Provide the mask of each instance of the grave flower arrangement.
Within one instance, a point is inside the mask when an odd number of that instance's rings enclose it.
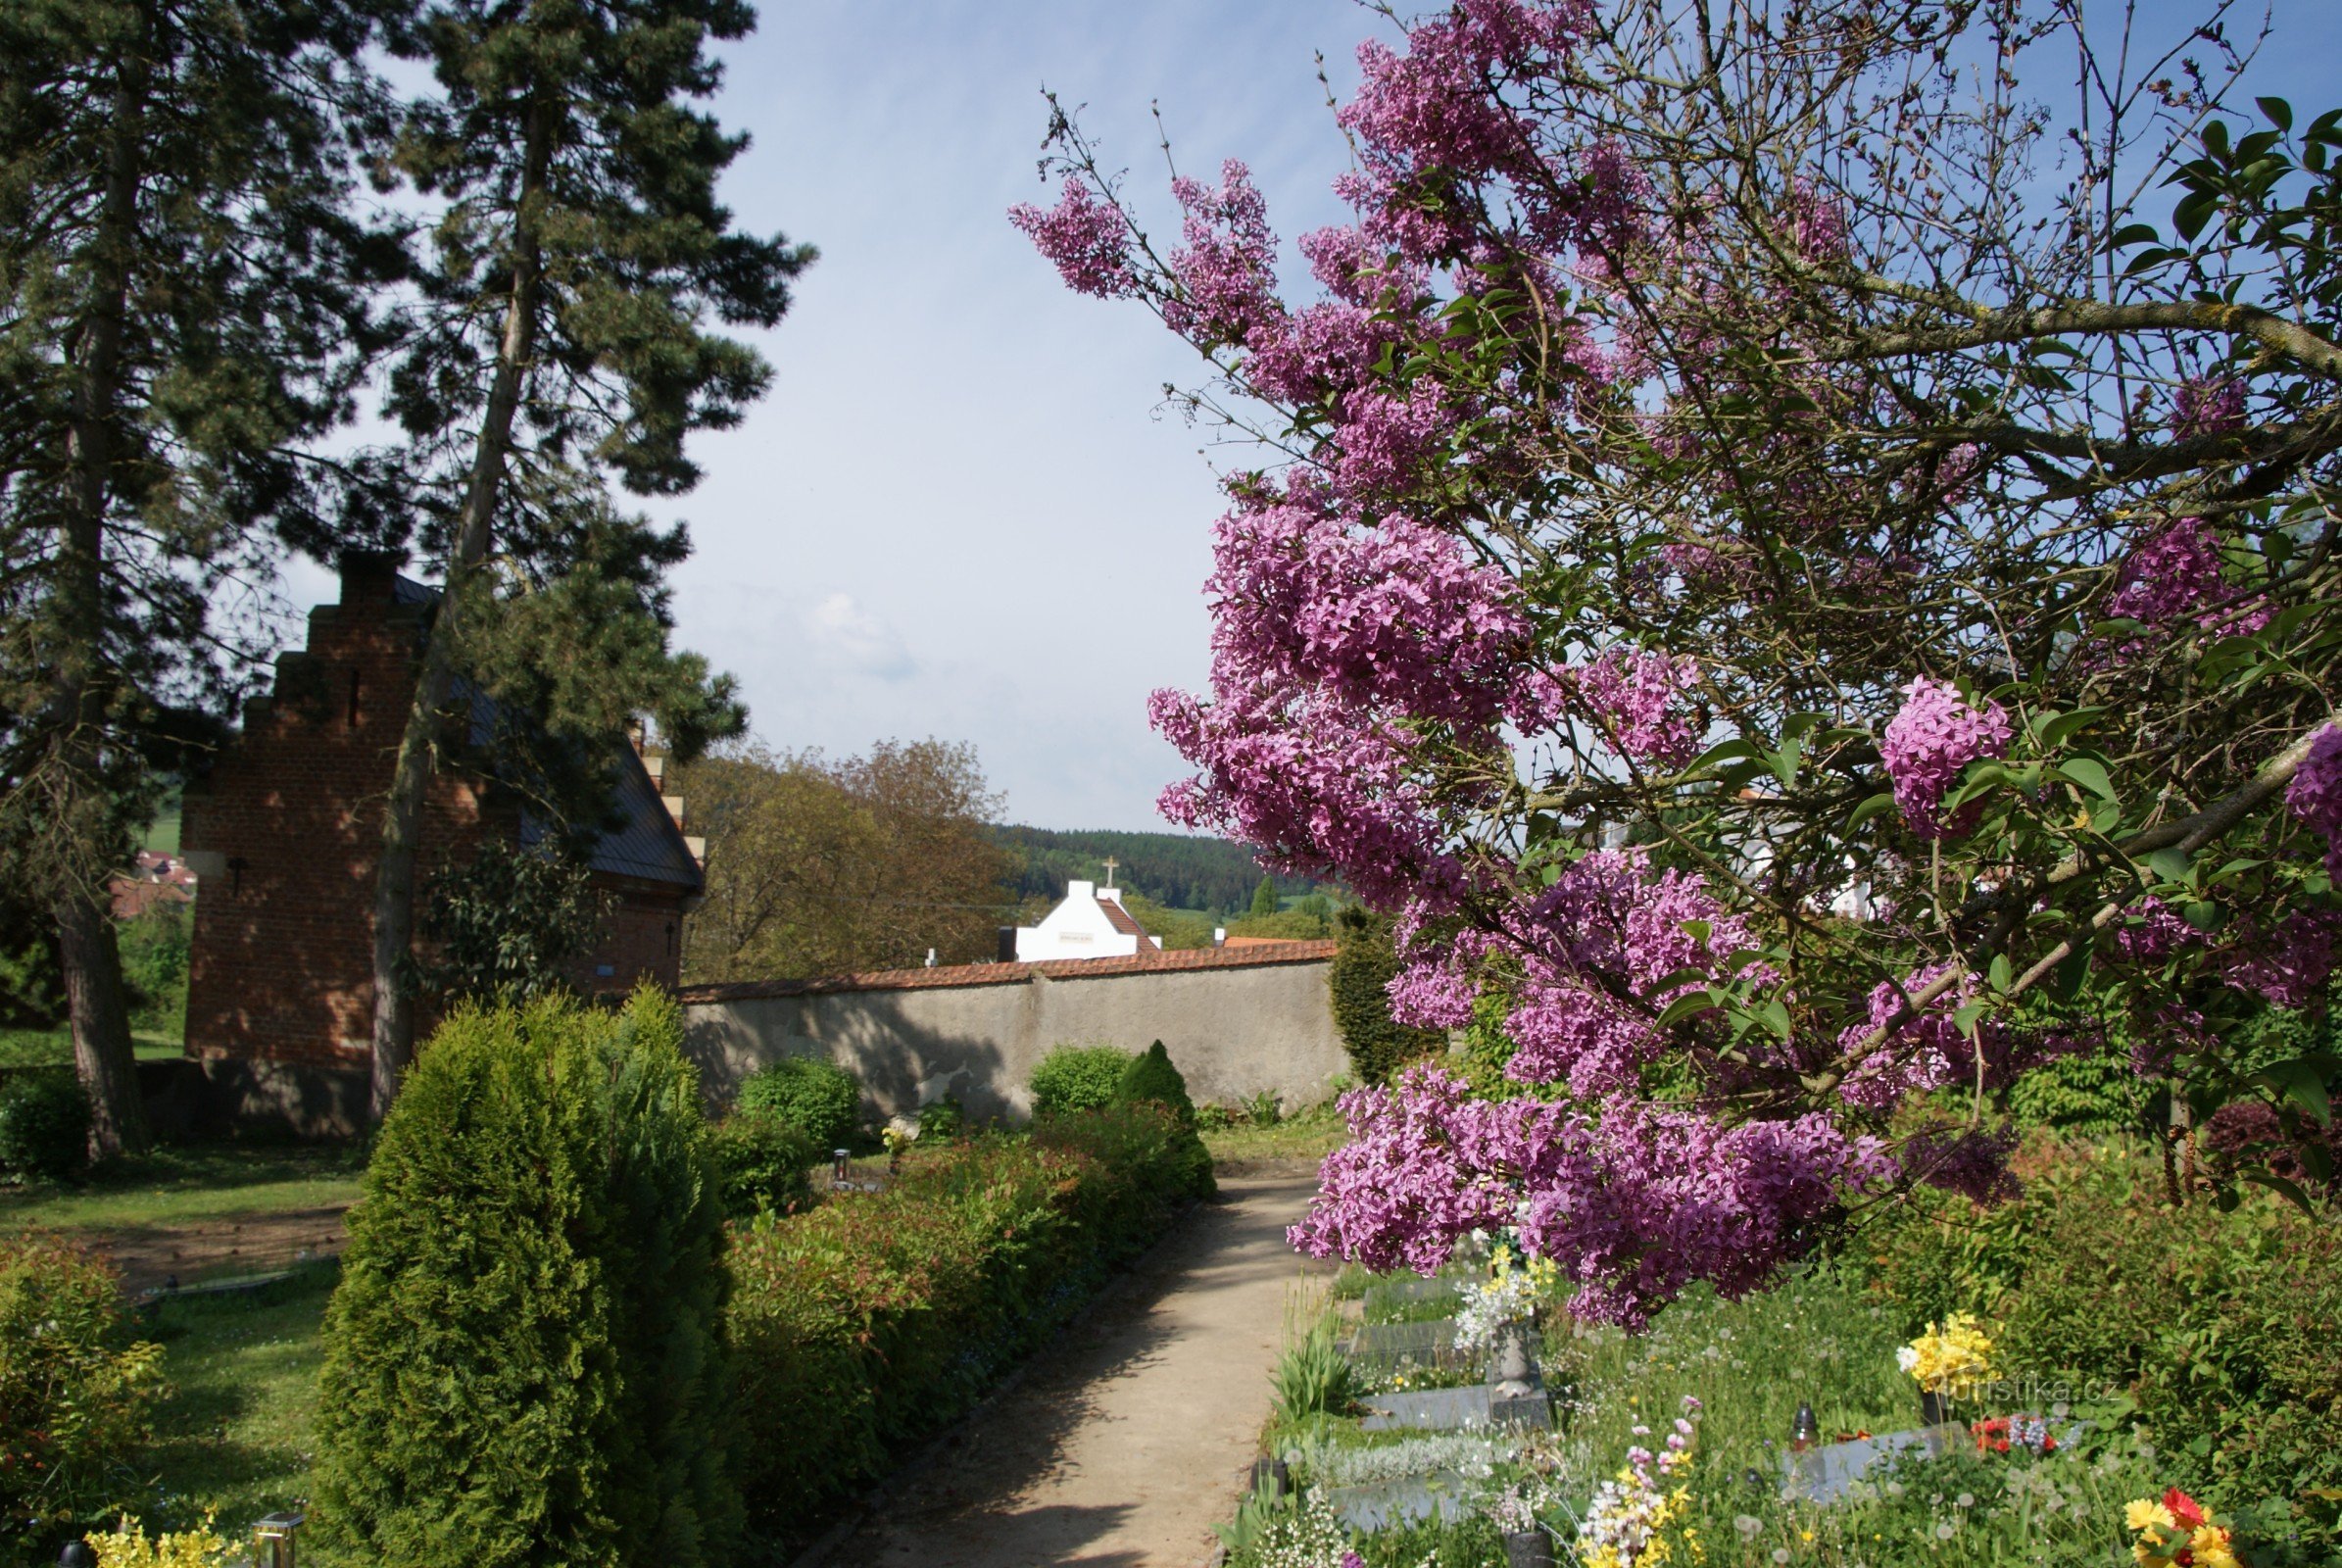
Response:
[[[2030,1413],[1976,1421],[1970,1425],[1978,1452],[2006,1454],[2015,1449],[2044,1456],[2057,1451],[2058,1445],[2046,1418]]]
[[[1627,1465],[1596,1490],[1579,1530],[1578,1556],[1585,1568],[1657,1568],[1670,1563],[1703,1563],[1707,1558],[1696,1527],[1683,1521],[1689,1510],[1688,1473],[1694,1463],[1694,1444],[1702,1407],[1695,1396],[1683,1396],[1681,1413],[1658,1452],[1638,1446],[1629,1449]]]
[[[1958,1311],[1939,1324],[1932,1323],[1912,1344],[1897,1349],[1897,1364],[1917,1382],[1923,1393],[1950,1398],[1969,1398],[1979,1385],[1993,1380],[1996,1375],[1992,1362],[1993,1344],[1974,1314]]]
[[[2169,1489],[2161,1500],[2146,1498],[2130,1500],[2125,1511],[2125,1525],[2136,1535],[2131,1551],[2140,1568],[2241,1568],[2228,1529],[2214,1522],[2194,1499],[2175,1487]]]
[[[1512,1246],[1500,1242],[1493,1250],[1489,1276],[1485,1282],[1465,1285],[1460,1292],[1460,1304],[1455,1316],[1454,1344],[1461,1349],[1492,1349],[1505,1327],[1531,1320],[1540,1300],[1558,1293],[1559,1270],[1549,1258],[1536,1257],[1520,1262]]]

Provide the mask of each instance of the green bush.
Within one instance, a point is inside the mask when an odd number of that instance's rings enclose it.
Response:
[[[317,1499],[323,1526],[367,1561],[395,1567],[727,1563],[741,1513],[723,1448],[731,1424],[720,1320],[722,1230],[717,1175],[675,1004],[648,987],[613,1013],[557,1001],[456,1012],[421,1053],[378,1137],[324,1333]]]
[[[79,1169],[85,1161],[91,1113],[85,1094],[72,1069],[32,1069],[10,1074],[0,1085],[0,1172],[19,1179],[66,1176]]]
[[[786,1523],[881,1476],[903,1446],[954,1419],[1017,1358],[1046,1343],[1118,1264],[1151,1243],[1193,1186],[1182,1141],[1194,1139],[1165,1108],[1148,1104],[1074,1113],[1046,1122],[1031,1136],[989,1134],[937,1148],[913,1146],[886,1192],[841,1198],[792,1217],[761,1220],[734,1237],[729,1329],[739,1371],[744,1487],[762,1518]]]
[[[2021,1380],[2111,1389],[2130,1398],[2170,1479],[2220,1509],[2239,1509],[2276,1498],[2342,1494],[2342,1345],[2331,1332],[2342,1316],[2342,1239],[2331,1220],[2311,1220],[2272,1196],[2255,1193],[2226,1214],[2207,1200],[2174,1207],[2166,1199],[2160,1170],[2118,1150],[2071,1151],[2031,1172],[2024,1198],[1989,1209],[1941,1196],[1898,1216],[1869,1243],[1866,1258],[1875,1287],[1895,1304],[1902,1327],[1952,1309],[1975,1310],[1993,1321],[2002,1371]]]
[[[1399,970],[1387,920],[1360,907],[1343,909],[1339,924],[1339,946],[1328,971],[1329,1000],[1336,1025],[1360,1082],[1371,1085],[1385,1084],[1405,1065],[1445,1048],[1445,1032],[1401,1026],[1391,1019],[1387,986]]]
[[[164,902],[138,917],[121,922],[118,927],[120,955],[125,986],[129,994],[135,1025],[174,1035],[183,1029],[186,1005],[193,917],[191,905]]]
[[[861,1091],[859,1080],[852,1071],[827,1060],[808,1057],[786,1057],[756,1071],[742,1084],[735,1108],[741,1112],[770,1114],[800,1129],[815,1141],[824,1154],[838,1148],[852,1147],[858,1125]]]
[[[1061,1045],[1051,1050],[1035,1067],[1029,1079],[1033,1114],[1037,1117],[1098,1109],[1113,1103],[1125,1073],[1135,1056],[1130,1053],[1109,1045],[1087,1046]]]
[[[65,1523],[117,1509],[136,1495],[140,1479],[127,1464],[148,1438],[150,1415],[164,1393],[161,1346],[127,1339],[120,1280],[111,1268],[79,1247],[33,1234],[0,1240],[0,1533],[12,1557],[54,1562]]]
[[[967,1131],[964,1108],[956,1097],[947,1095],[920,1107],[917,1115],[918,1141],[932,1143],[945,1142],[961,1137]]]
[[[1152,1102],[1170,1106],[1185,1124],[1192,1126],[1195,1119],[1195,1108],[1182,1075],[1171,1061],[1162,1041],[1156,1039],[1146,1052],[1130,1062],[1117,1088],[1116,1101],[1125,1103]]]
[[[823,1161],[831,1152],[794,1125],[772,1114],[756,1111],[736,1111],[713,1129],[713,1152],[719,1170],[724,1210],[733,1218],[746,1219],[766,1208],[786,1214],[808,1205],[813,1198],[809,1170]]]

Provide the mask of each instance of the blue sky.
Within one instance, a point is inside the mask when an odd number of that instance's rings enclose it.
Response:
[[[1163,383],[1195,380],[1195,361],[1143,309],[1074,297],[1002,217],[1011,202],[1046,197],[1035,177],[1045,82],[1076,104],[1162,228],[1162,165],[1147,106],[1159,103],[1183,170],[1204,174],[1230,155],[1249,162],[1284,239],[1344,216],[1327,190],[1347,160],[1316,80],[1316,51],[1346,91],[1354,46],[1375,19],[1344,0],[799,0],[765,5],[759,33],[725,50],[730,74],[716,112],[756,139],[723,187],[743,224],[820,246],[790,318],[759,341],[776,368],[772,391],[740,429],[696,441],[707,481],[667,514],[691,520],[698,554],[675,577],[682,641],[741,677],[757,734],[775,747],[858,751],[877,739],[936,737],[974,743],[1013,820],[1054,827],[1159,828],[1151,803],[1183,765],[1145,724],[1148,691],[1203,681],[1209,629],[1200,593],[1218,503],[1205,430],[1161,408]],[[2276,42],[2254,72],[2254,90],[2285,93],[2306,113],[2341,99],[2342,0],[2279,0]],[[2203,9],[2146,0],[2149,25]],[[2115,4],[2091,4],[2093,23],[2119,15]]]

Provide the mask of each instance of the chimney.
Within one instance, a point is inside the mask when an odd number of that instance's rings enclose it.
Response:
[[[1224,948],[1227,938],[1227,932],[1225,927],[1215,927],[1213,932],[1212,945],[1214,949]]]
[[[1010,925],[1003,925],[997,928],[997,961],[1006,963],[1017,962],[1017,928]]]
[[[1067,883],[1067,899],[1077,901],[1086,899],[1095,900],[1098,891],[1094,881],[1074,879]]]
[[[353,606],[368,602],[388,603],[394,598],[396,577],[404,559],[400,554],[386,551],[350,550],[341,554],[338,561],[341,606]]]

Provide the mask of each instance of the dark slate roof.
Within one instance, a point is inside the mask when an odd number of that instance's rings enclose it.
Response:
[[[613,808],[621,824],[601,834],[588,861],[594,871],[673,885],[697,893],[704,887],[704,874],[632,743],[618,736],[613,747],[614,788]],[[438,590],[399,574],[393,579],[397,604],[426,606],[437,603]],[[472,697],[473,744],[484,744],[494,732],[496,712],[493,700],[476,692]],[[542,824],[524,814],[521,830],[522,844],[531,846],[542,837]]]

